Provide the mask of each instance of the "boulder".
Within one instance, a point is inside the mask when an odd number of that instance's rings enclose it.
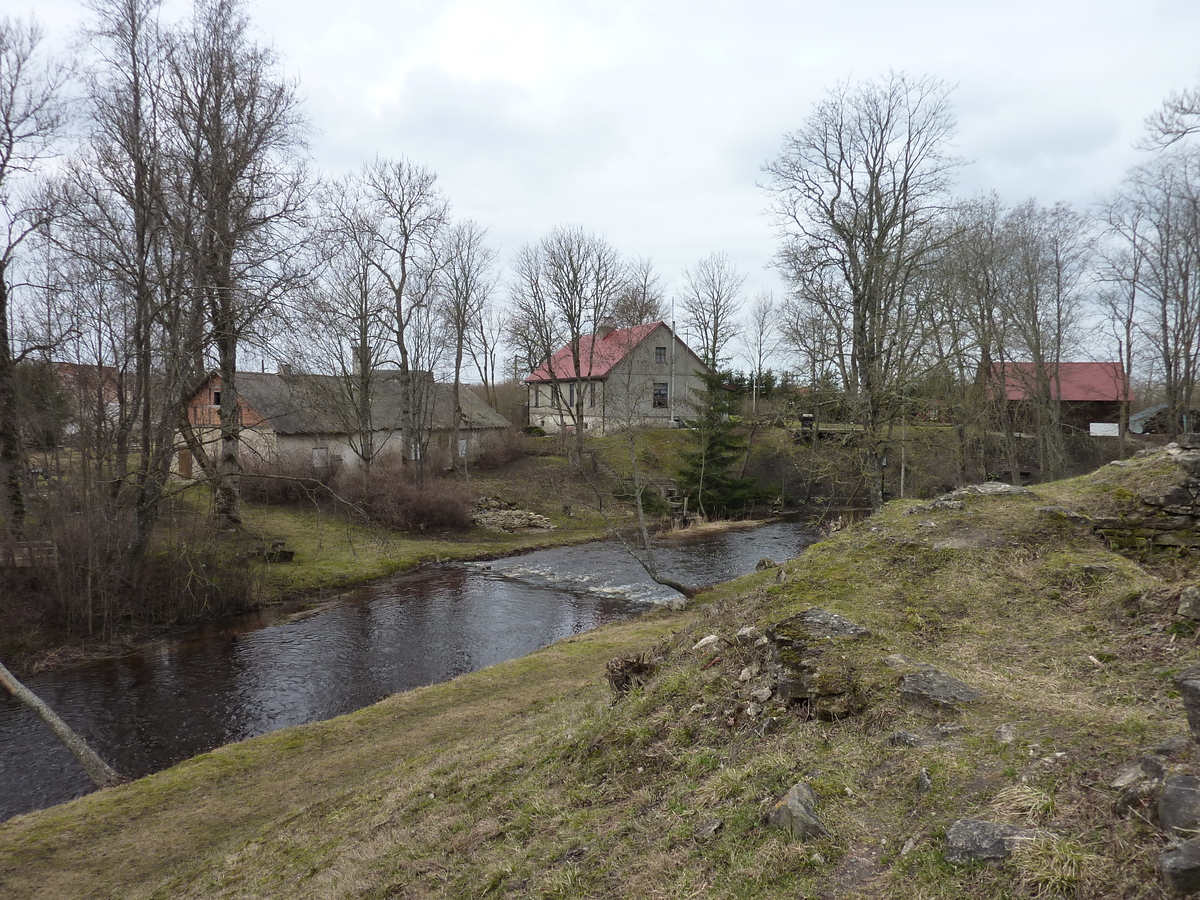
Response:
[[[1171,844],[1160,855],[1159,868],[1162,879],[1168,889],[1180,895],[1189,895],[1200,891],[1200,842],[1189,840]]]
[[[1194,740],[1200,741],[1200,665],[1181,670],[1174,679],[1176,685],[1180,691],[1187,716],[1190,731]]]
[[[816,798],[810,787],[803,783],[798,783],[766,813],[766,820],[769,825],[788,831],[792,836],[800,840],[804,840],[830,835],[816,815]]]
[[[1134,811],[1148,806],[1154,801],[1162,787],[1166,772],[1165,767],[1161,760],[1154,756],[1145,756],[1137,763],[1126,768],[1110,785],[1119,792],[1113,804],[1113,811],[1119,817],[1125,817]]]
[[[1157,808],[1160,827],[1169,835],[1185,837],[1194,836],[1200,826],[1200,777],[1184,774],[1175,774],[1165,778],[1158,800]]]
[[[1194,585],[1185,588],[1181,594],[1179,604],[1177,610],[1177,614],[1181,617],[1193,620],[1200,620],[1200,587]]]
[[[759,572],[775,568],[777,567],[777,563],[772,559],[768,557],[764,557],[760,559],[756,565],[755,570]]]
[[[931,667],[902,676],[900,686],[901,695],[903,699],[918,705],[946,711],[958,711],[965,705],[980,699],[983,695],[981,691],[944,672]]]
[[[819,608],[812,608],[768,629],[767,636],[773,644],[772,662],[776,697],[785,701],[807,701],[814,714],[823,719],[841,718],[861,711],[865,704],[857,670],[847,650],[850,644],[871,634],[868,629],[838,615]]]
[[[980,861],[996,861],[1006,859],[1022,841],[1032,839],[1034,831],[1011,825],[971,819],[961,819],[953,824],[947,833],[947,844],[943,857],[952,864],[962,864]]]

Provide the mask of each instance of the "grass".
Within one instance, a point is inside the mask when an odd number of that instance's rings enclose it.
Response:
[[[1166,475],[1152,461],[1035,489],[1037,497],[977,497],[960,510],[922,511],[903,501],[807,550],[782,568],[717,587],[691,609],[607,627],[452,682],[392,697],[359,713],[226,747],[139,782],[0,824],[0,883],[5,897],[586,898],[1014,898],[1163,896],[1154,867],[1163,839],[1141,816],[1115,817],[1108,783],[1151,745],[1187,729],[1169,674],[1198,661],[1197,639],[1169,630],[1171,590],[1197,579],[1196,559],[1175,554],[1129,558],[1111,551],[1090,529],[1036,510],[1055,503],[1092,516],[1128,503]],[[769,683],[764,650],[733,640],[741,625],[770,626],[817,604],[870,627],[872,637],[846,646],[838,665],[857,679],[866,711],[824,722],[772,700],[749,709],[749,693]],[[1037,838],[1001,865],[955,867],[942,857],[945,832],[961,816],[1037,828]],[[984,698],[958,713],[932,713],[904,704],[896,689],[895,654],[933,664],[983,690]],[[798,780],[811,784],[830,837],[802,844],[763,824],[764,812]],[[607,660],[640,652],[660,663],[649,682],[614,701],[604,677]],[[914,747],[888,740],[900,730],[931,737]],[[1002,724],[1014,725],[1015,739],[1004,744],[994,736]],[[691,649],[708,633],[723,639],[709,650]],[[1190,749],[1173,765],[1200,766]]]

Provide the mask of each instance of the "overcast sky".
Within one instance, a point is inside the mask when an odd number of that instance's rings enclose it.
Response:
[[[1145,119],[1170,91],[1200,82],[1200,4],[1193,0],[1010,0],[988,3],[878,0],[841,4],[803,0],[440,0],[336,0],[260,0],[249,8],[260,31],[298,81],[314,130],[311,148],[316,168],[338,175],[377,155],[408,158],[434,169],[457,214],[485,225],[504,257],[559,224],[578,224],[604,235],[624,254],[651,256],[669,289],[680,282],[682,269],[714,251],[726,251],[749,277],[748,288],[783,288],[769,264],[776,245],[760,188],[761,167],[830,87],[841,80],[873,78],[891,69],[939,78],[955,86],[959,153],[973,162],[960,172],[960,193],[995,190],[1006,200],[1068,201],[1085,207],[1113,188],[1139,154],[1133,148]],[[77,0],[38,0],[35,13],[58,46],[85,12]],[[28,11],[28,0],[0,0],[0,9],[16,14]]]

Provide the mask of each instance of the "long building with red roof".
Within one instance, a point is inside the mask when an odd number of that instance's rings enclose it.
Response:
[[[688,415],[694,396],[703,389],[702,375],[712,372],[664,321],[617,329],[603,324],[595,334],[580,337],[577,350],[568,343],[523,380],[527,386],[530,424],[554,433],[577,428],[604,434],[634,425],[669,427]]]

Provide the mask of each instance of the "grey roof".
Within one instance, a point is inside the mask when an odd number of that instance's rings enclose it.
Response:
[[[251,408],[279,434],[342,434],[357,431],[349,379],[327,375],[238,372],[236,387],[243,405]],[[391,431],[402,427],[406,405],[406,379],[397,371],[377,371],[372,386],[372,418],[376,431]],[[436,430],[450,430],[453,426],[455,402],[453,384],[434,383],[427,375],[416,374],[416,389],[424,423]],[[461,391],[463,420],[460,426],[469,429],[505,428],[511,426],[508,421],[493,410],[465,385]]]

